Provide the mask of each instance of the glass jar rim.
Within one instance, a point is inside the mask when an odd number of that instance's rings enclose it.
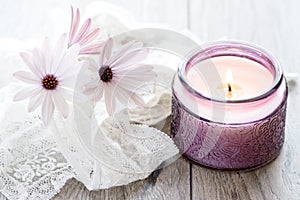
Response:
[[[180,80],[187,90],[197,97],[211,101],[215,102],[224,103],[244,103],[258,101],[267,97],[273,94],[279,87],[283,79],[283,72],[280,64],[275,57],[268,53],[262,48],[252,44],[242,41],[216,41],[218,42],[208,43],[201,45],[201,49],[197,49],[193,52],[187,58],[178,69],[178,75]],[[216,99],[212,97],[207,96],[196,90],[188,80],[187,75],[188,70],[200,62],[207,59],[221,56],[234,56],[246,58],[254,61],[262,65],[269,70],[272,74],[274,78],[271,86],[262,93],[256,96],[250,98],[238,99],[239,100]],[[254,58],[255,57],[262,59],[265,63]],[[271,66],[274,72],[270,71]],[[265,66],[268,62],[269,66]],[[241,51],[236,51],[237,48]]]

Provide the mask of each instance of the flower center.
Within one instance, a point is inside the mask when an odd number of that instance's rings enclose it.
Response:
[[[46,75],[43,78],[42,83],[44,88],[48,90],[54,90],[58,84],[58,80],[57,79],[54,75],[50,74]]]
[[[110,67],[106,66],[103,66],[105,67],[101,67],[99,70],[99,74],[100,78],[103,82],[109,82],[113,77],[113,73]]]

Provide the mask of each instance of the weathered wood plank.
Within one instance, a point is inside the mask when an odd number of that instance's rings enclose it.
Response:
[[[169,166],[162,170],[161,174],[158,176],[156,181],[153,181],[152,176],[145,180],[135,182],[125,186],[113,188],[106,190],[93,191],[89,192],[82,183],[79,182],[74,179],[69,180],[66,184],[61,190],[61,192],[54,197],[53,200],[58,200],[62,199],[66,200],[70,199],[95,199],[108,200],[132,199],[136,200],[141,199],[163,199],[186,200],[190,199],[190,181],[189,170],[190,166],[189,162],[185,158],[181,158],[173,164]]]
[[[289,144],[285,144],[284,148],[279,157],[274,161],[265,167],[252,171],[247,172],[243,171],[239,172],[233,172],[219,171],[205,168],[195,165],[192,166],[192,175],[193,199],[258,199],[299,199],[300,197],[300,188],[299,186],[300,174],[294,167],[293,161],[289,160],[291,148]]]
[[[136,184],[132,184],[126,187],[124,187],[126,199],[181,199],[189,199],[190,195],[190,187],[189,162],[184,159],[180,159],[170,166],[169,166],[162,171],[154,183],[151,177],[145,180],[146,181],[141,181]]]

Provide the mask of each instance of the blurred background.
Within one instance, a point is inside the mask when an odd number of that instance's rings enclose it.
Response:
[[[44,37],[47,36],[56,38],[64,32],[68,32],[70,21],[70,5],[81,8],[82,17],[92,17],[97,21],[93,24],[101,27],[104,33],[116,34],[125,30],[141,27],[158,27],[170,29],[186,34],[198,41],[206,42],[224,39],[244,40],[259,45],[268,50],[277,57],[284,67],[289,66],[285,71],[292,71],[299,63],[299,59],[295,59],[299,56],[300,50],[300,16],[299,11],[300,5],[300,1],[296,0],[232,0],[228,1],[216,0],[128,0],[103,0],[99,1],[91,0],[77,0],[73,1],[67,0],[0,0],[1,5],[0,10],[0,49],[2,56],[15,56],[15,54],[11,55],[7,51],[19,51],[25,48],[31,48],[32,43],[39,45]],[[10,61],[6,59],[2,59],[1,63],[0,73],[6,73],[8,65],[14,66],[19,65],[18,60]],[[0,83],[1,87],[5,82],[1,79]],[[6,71],[2,70],[6,67]]]

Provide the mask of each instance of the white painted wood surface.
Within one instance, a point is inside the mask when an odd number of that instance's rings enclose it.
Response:
[[[300,125],[300,90],[299,83],[291,82],[289,89],[288,109],[286,133],[286,141],[279,157],[272,163],[260,169],[250,172],[234,172],[230,173],[211,170],[189,163],[186,159],[181,159],[161,172],[156,181],[150,178],[127,186],[94,192],[88,192],[83,185],[74,180],[70,181],[54,199],[199,199],[300,199],[300,139],[299,135]],[[233,0],[229,1],[215,0],[128,0],[124,1],[118,0],[106,0],[128,10],[140,23],[159,23],[163,26],[172,28],[179,31],[188,29],[203,41],[212,41],[220,39],[232,39],[248,41],[262,46],[278,58],[286,72],[300,73],[300,0]],[[0,0],[0,40],[11,38],[27,41],[32,40],[40,40],[46,35],[57,35],[54,29],[63,28],[68,24],[69,16],[63,11],[69,8],[70,1],[48,0],[44,1],[36,0],[27,1],[19,0]],[[71,1],[75,5],[84,8],[91,0],[85,1]],[[0,58],[0,73],[8,73],[11,69],[5,69],[7,63],[3,63]],[[10,79],[0,81],[0,87],[4,86]],[[14,54],[17,47],[6,46]],[[7,52],[2,47],[1,52]],[[0,199],[6,199],[1,195]]]

